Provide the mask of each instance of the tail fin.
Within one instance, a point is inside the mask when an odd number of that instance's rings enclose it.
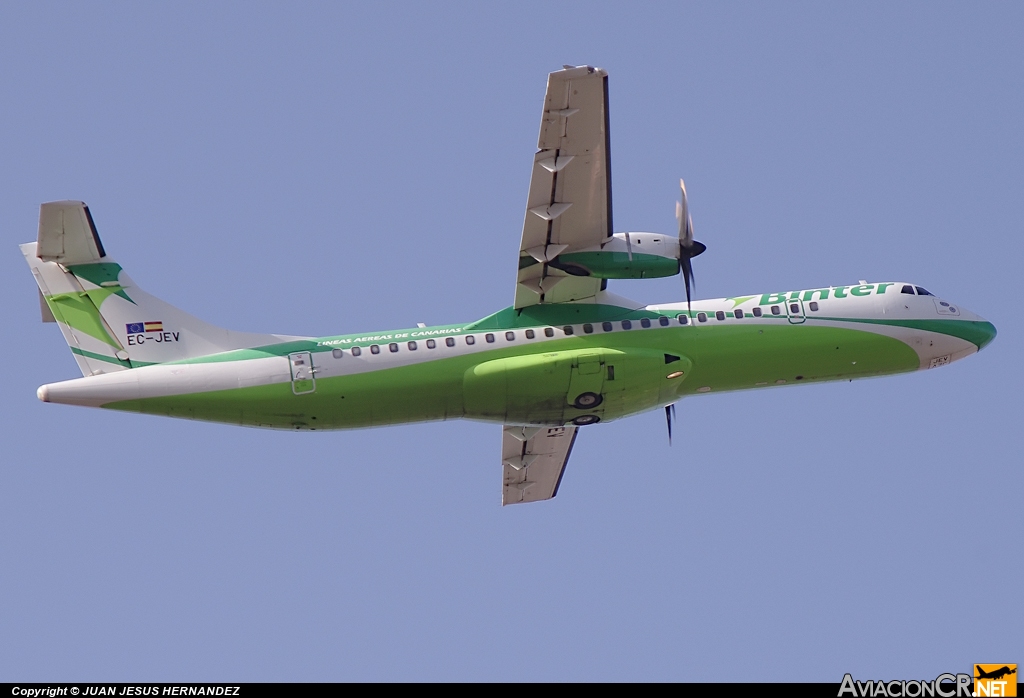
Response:
[[[206,355],[234,349],[262,346],[298,339],[294,337],[234,332],[210,325],[142,291],[104,250],[87,205],[76,200],[41,204],[38,241],[20,245],[41,292],[43,320],[57,322],[84,376]]]

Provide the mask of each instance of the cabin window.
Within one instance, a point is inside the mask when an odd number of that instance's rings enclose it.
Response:
[[[622,328],[625,330],[629,330],[632,328],[632,324],[630,320],[623,320],[621,323]]]
[[[664,326],[668,326],[670,322],[669,318],[663,316],[659,318],[659,325]]]
[[[485,341],[488,343],[494,343],[495,339],[494,334],[492,333],[487,333],[485,336]]]
[[[360,356],[361,354],[361,348],[357,346],[351,348],[351,354],[354,356]]]
[[[902,294],[914,295],[914,291],[913,286],[909,285],[903,285],[901,291]]]
[[[744,311],[741,309],[736,309],[733,313],[734,317],[738,319],[742,319],[744,316]]]
[[[467,335],[465,340],[467,345],[471,345],[475,344],[475,336],[473,335]]]
[[[915,286],[918,295],[927,296],[929,296],[934,295],[922,287],[918,286]]]
[[[389,351],[392,353],[397,353],[399,350],[399,345],[396,343],[390,343],[389,346]]]
[[[563,327],[563,331],[565,335],[572,335],[573,333],[573,327],[570,325],[568,325]]]
[[[613,324],[607,321],[602,323],[602,328],[604,332],[609,332],[613,331]]]
[[[446,346],[450,347],[454,347],[455,345],[455,340],[453,337],[449,337],[445,339]]]
[[[587,323],[583,325],[583,329],[584,333],[588,334],[593,333],[594,329],[592,324]]]
[[[378,345],[371,345],[370,348],[371,353],[375,355],[380,353],[380,346]]]
[[[505,337],[507,341],[514,341],[515,339],[515,335],[513,331],[508,331],[505,333]]]
[[[687,315],[681,314],[677,316],[677,319],[680,324],[685,325],[689,323],[689,318]]]
[[[698,322],[699,322],[703,323],[707,321],[707,314],[703,312],[698,312],[697,317]]]
[[[815,312],[819,310],[819,305],[817,301],[810,301],[809,306],[810,310]]]
[[[343,351],[337,348],[332,350],[332,355],[335,359],[339,359],[343,357]]]
[[[771,311],[773,315],[780,315],[781,313],[779,306],[775,305],[771,306]]]
[[[753,313],[755,317],[761,317],[762,315],[762,310],[760,307],[756,307],[753,309]]]
[[[641,326],[644,328],[650,328],[651,324],[651,323],[650,319],[646,318],[642,318],[644,319],[641,319]]]
[[[416,341],[409,341],[407,344],[409,350],[413,351],[417,350],[418,346]]]
[[[791,304],[790,305],[790,312],[793,314],[799,314],[800,312],[800,308],[799,304],[793,303]]]
[[[426,340],[426,345],[428,349],[434,349],[436,348],[436,344],[435,340],[431,339]]]
[[[724,311],[716,311],[715,315],[717,320],[722,321],[724,321],[725,317],[725,315]]]
[[[535,334],[534,330],[530,329],[526,330],[525,335],[527,339],[533,339],[535,338]]]
[[[546,337],[553,337],[554,335],[554,328],[549,327],[545,328],[544,333]]]

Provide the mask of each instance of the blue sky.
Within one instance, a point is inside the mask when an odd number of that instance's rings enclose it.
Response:
[[[1019,315],[1024,209],[1024,9],[1013,3],[434,4],[110,3],[4,4],[0,10],[0,253],[6,378],[0,385],[0,680],[811,680],[929,678],[979,662],[1022,662],[1021,559],[1021,333]],[[696,263],[698,297],[714,297],[871,280],[913,280],[995,322],[1000,335],[984,353],[940,370],[882,379],[696,398],[679,403],[678,437],[669,449],[662,414],[652,413],[582,430],[557,500],[501,509],[498,427],[461,421],[336,433],[277,433],[39,403],[35,387],[79,374],[57,328],[39,323],[36,289],[15,245],[35,238],[39,202],[69,198],[88,201],[107,249],[145,289],[212,322],[238,329],[316,335],[474,320],[509,304],[546,74],[565,63],[599,65],[610,72],[615,229],[671,231],[678,177],[686,177],[697,236],[710,248]],[[653,303],[682,297],[679,279],[613,283],[616,293]]]

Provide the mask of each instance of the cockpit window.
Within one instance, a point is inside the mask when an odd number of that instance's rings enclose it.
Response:
[[[914,295],[914,293],[913,286],[909,285],[903,285],[902,288],[901,293],[904,294]]]
[[[934,295],[922,287],[918,286],[914,287],[916,288],[918,295],[929,296]]]

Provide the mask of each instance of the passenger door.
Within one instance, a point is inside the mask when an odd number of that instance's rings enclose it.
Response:
[[[315,370],[313,363],[311,352],[296,352],[288,355],[291,370],[292,386],[292,392],[296,395],[311,393],[315,391]]]

